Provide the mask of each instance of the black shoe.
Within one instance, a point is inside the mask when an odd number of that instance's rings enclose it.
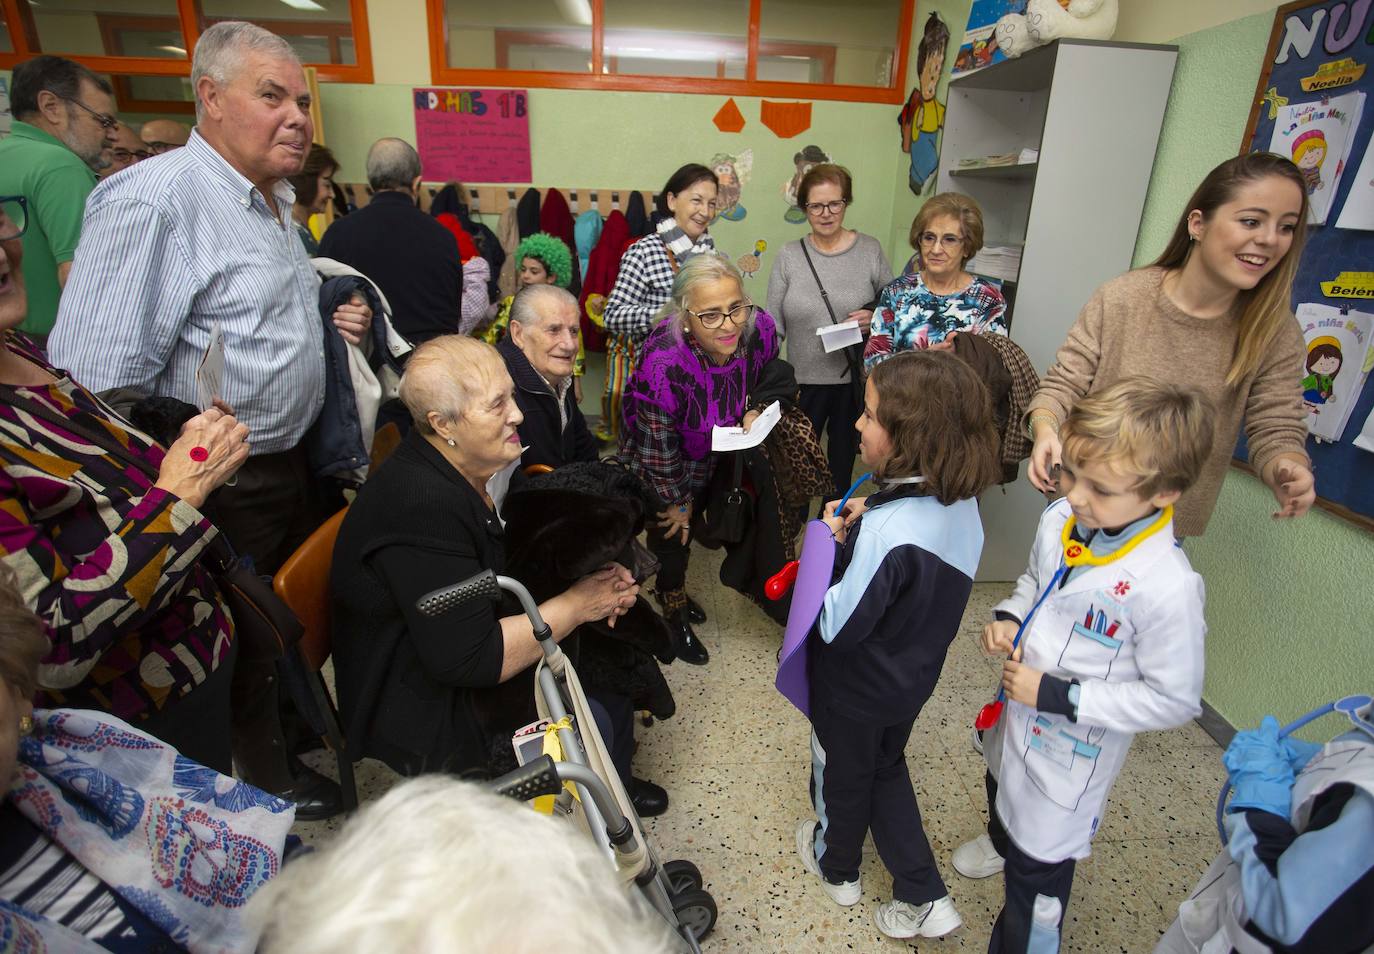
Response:
[[[675,611],[667,615],[666,620],[673,636],[676,658],[690,665],[705,665],[709,660],[709,653],[694,632],[688,619],[686,608]]]
[[[662,814],[667,810],[669,803],[669,796],[663,788],[649,781],[632,777],[629,791],[631,802],[636,812],[641,818],[654,817]]]
[[[702,624],[707,622],[707,616],[703,608],[691,597],[687,595],[686,611],[687,617],[690,623],[697,624]]]
[[[302,821],[323,821],[343,812],[343,795],[338,783],[306,767],[303,773],[296,775],[292,790],[279,796],[296,804],[296,819]]]

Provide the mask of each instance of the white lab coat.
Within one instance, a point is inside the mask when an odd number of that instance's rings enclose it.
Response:
[[[1175,541],[1171,523],[1142,541],[1132,552],[1104,566],[1081,568],[1044,600],[1023,639],[1025,665],[1063,679],[1081,682],[1077,722],[1008,700],[1003,719],[996,811],[1019,849],[1047,864],[1087,856],[1110,790],[1137,731],[1173,728],[1199,715],[1204,666],[1204,586]],[[1059,500],[1042,515],[1027,571],[1018,580],[1013,595],[995,608],[1024,620],[1062,561],[1061,531],[1071,512],[1067,500]]]

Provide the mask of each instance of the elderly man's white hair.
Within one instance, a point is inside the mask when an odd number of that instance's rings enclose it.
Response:
[[[196,91],[200,77],[209,76],[219,87],[228,84],[232,79],[246,53],[255,52],[300,63],[299,57],[286,40],[254,24],[241,21],[223,21],[213,25],[200,36],[194,49],[191,77],[192,90]],[[196,95],[196,113],[198,122],[202,119],[203,106],[197,91]]]
[[[264,929],[259,954],[331,954],[360,952],[544,954],[551,951],[656,954],[677,949],[666,923],[619,881],[609,862],[580,830],[562,820],[536,813],[524,803],[497,796],[474,784],[438,774],[406,781],[353,817],[331,844],[290,864],[252,898],[247,918]]]
[[[520,289],[514,296],[509,315],[509,321],[520,324],[537,323],[545,317],[553,313],[553,309],[560,305],[578,312],[578,299],[567,290],[556,285],[544,284],[532,284]]]

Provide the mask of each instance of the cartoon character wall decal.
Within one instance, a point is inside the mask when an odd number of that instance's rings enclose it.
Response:
[[[927,19],[917,56],[917,81],[898,119],[902,137],[902,150],[910,155],[909,186],[916,195],[923,193],[938,169],[940,151],[939,138],[944,125],[945,105],[934,98],[944,69],[950,34],[949,29],[935,12]]]

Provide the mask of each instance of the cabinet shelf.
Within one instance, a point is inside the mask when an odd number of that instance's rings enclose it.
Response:
[[[957,167],[950,169],[949,174],[954,177],[1012,180],[1033,180],[1038,163],[1019,163],[1008,165],[969,167],[965,168]]]

